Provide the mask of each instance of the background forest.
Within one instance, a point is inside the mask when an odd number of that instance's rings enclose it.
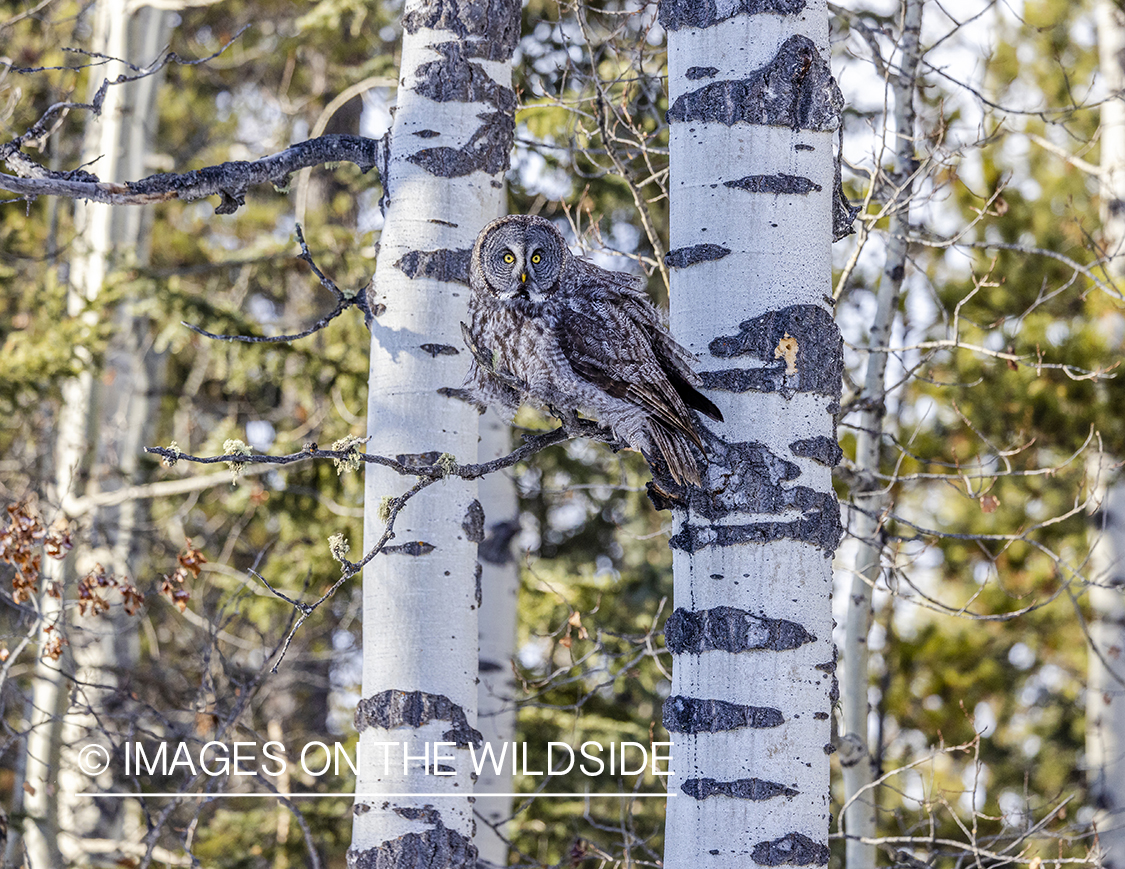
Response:
[[[1088,3],[907,0],[832,6],[832,68],[847,102],[841,139],[843,192],[860,210],[854,234],[835,244],[834,302],[847,368],[838,424],[843,458],[833,475],[846,533],[834,561],[836,640],[842,656],[840,734],[858,730],[867,746],[841,741],[833,758],[832,866],[1095,863],[1098,845],[1125,867],[1125,843],[1100,813],[1125,799],[1125,606],[1113,563],[1125,549],[1125,496],[1113,488],[1125,458],[1125,393],[1119,365],[1125,341],[1125,138],[1120,9]],[[93,293],[85,238],[93,206],[53,197],[0,199],[0,499],[8,508],[0,543],[0,805],[8,817],[5,864],[20,865],[23,818],[48,816],[90,861],[144,861],[150,831],[163,864],[241,867],[342,864],[350,836],[350,798],[76,801],[81,778],[60,779],[61,796],[24,787],[29,763],[66,763],[65,747],[102,733],[115,745],[137,739],[354,742],[361,632],[358,576],[301,623],[276,673],[270,671],[298,613],[280,596],[317,598],[340,578],[328,538],[362,539],[363,472],[325,460],[216,470],[140,452],[157,444],[208,457],[245,448],[282,455],[365,435],[369,336],[359,311],[348,311],[308,337],[275,343],[213,340],[184,324],[222,335],[285,336],[307,329],[338,303],[299,253],[298,223],[315,266],[341,288],[363,293],[383,229],[377,176],[345,163],[300,172],[288,190],[253,188],[235,214],[216,214],[214,199],[116,210],[104,278]],[[497,475],[511,506],[486,512],[491,569],[518,577],[518,619],[483,627],[496,732],[530,743],[661,738],[660,707],[671,688],[662,624],[671,612],[670,520],[645,495],[650,470],[638,454],[579,439],[547,449]],[[130,85],[131,178],[258,158],[326,132],[380,137],[391,122],[402,32],[400,0],[166,2],[129,4],[130,36],[114,55],[144,69],[170,49],[178,59]],[[665,38],[654,2],[527,0],[514,65],[518,108],[506,207],[555,219],[578,249],[605,266],[646,274],[652,295],[666,305],[668,143]],[[663,800],[534,799],[534,791],[659,790],[658,780],[572,777],[482,785],[528,798],[479,805],[483,858],[520,866],[661,865]],[[89,53],[99,2],[0,2],[0,145],[27,133],[54,103],[86,100],[107,75],[107,58]],[[75,171],[104,151],[83,141],[89,110],[60,111],[23,148],[52,169]],[[305,781],[103,780],[121,790],[351,791],[356,779],[346,771]],[[844,806],[876,801],[874,850],[846,851]],[[85,418],[89,449],[69,455],[59,437],[68,414]],[[839,762],[870,751],[868,784],[846,783]],[[78,676],[53,694],[36,693],[58,665]],[[53,637],[38,633],[51,599],[66,615]],[[550,420],[524,408],[514,433],[549,428]],[[33,727],[52,717],[61,723],[52,743],[35,743]],[[866,653],[848,655],[857,630],[867,634]],[[859,695],[859,728],[844,722]],[[909,62],[911,22],[920,48]]]

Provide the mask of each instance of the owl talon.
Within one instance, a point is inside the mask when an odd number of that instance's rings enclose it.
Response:
[[[582,433],[582,421],[575,410],[568,410],[560,409],[550,404],[547,404],[547,409],[550,414],[558,419],[565,430],[572,435],[577,435]]]

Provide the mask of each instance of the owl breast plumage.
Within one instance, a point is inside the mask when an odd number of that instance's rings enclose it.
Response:
[[[676,482],[700,485],[699,467],[691,447],[704,447],[690,408],[722,421],[720,410],[697,390],[700,381],[690,366],[692,356],[671,338],[637,277],[604,269],[571,254],[562,235],[549,220],[533,216],[511,215],[488,224],[476,239],[470,262],[470,323],[466,337],[475,351],[466,384],[477,401],[511,415],[525,401],[534,402],[565,419],[579,412],[591,415],[655,464],[663,462]]]

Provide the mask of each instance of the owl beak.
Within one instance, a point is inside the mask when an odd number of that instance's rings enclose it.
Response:
[[[519,280],[521,285],[525,285],[528,280],[528,275],[526,271],[521,271],[519,275]]]

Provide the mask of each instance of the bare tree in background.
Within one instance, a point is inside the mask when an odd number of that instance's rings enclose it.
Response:
[[[515,741],[516,689],[512,661],[515,651],[519,581],[519,566],[512,552],[512,539],[520,531],[519,510],[514,484],[506,475],[497,473],[479,481],[479,497],[484,509],[484,538],[478,545],[478,558],[481,568],[481,597],[479,627],[478,727],[484,743],[496,746]],[[508,796],[488,797],[488,793],[511,794],[514,784],[510,766],[506,765],[498,772],[492,764],[485,764],[476,783],[477,796],[474,809],[479,818],[474,839],[481,860],[497,866],[507,866],[506,822],[512,813],[512,798]],[[507,454],[512,446],[509,426],[492,410],[480,416],[480,435],[479,462],[488,462]]]
[[[41,596],[41,649],[66,636],[71,652],[61,657],[39,656],[30,704],[31,725],[27,739],[24,845],[33,866],[85,863],[88,859],[86,839],[114,842],[123,836],[127,802],[93,801],[74,796],[85,789],[86,776],[76,772],[74,748],[107,713],[120,678],[136,660],[137,642],[134,621],[119,610],[111,622],[96,611],[67,614],[51,584],[68,589],[78,577],[96,574],[99,569],[122,578],[134,574],[137,525],[141,518],[142,502],[129,499],[113,506],[90,509],[82,499],[122,488],[139,481],[139,463],[153,417],[157,371],[147,318],[134,313],[128,298],[120,306],[104,375],[98,379],[89,371],[66,383],[56,430],[55,457],[56,478],[51,507],[58,519],[79,519],[95,545],[63,562],[48,560],[47,592]],[[95,309],[115,268],[125,259],[144,259],[146,212],[78,201],[75,205],[75,223],[82,229],[69,265],[71,314],[96,317]],[[154,109],[160,77],[152,76],[106,91],[101,113],[87,127],[82,162],[98,164],[108,182],[144,176],[152,146]],[[92,8],[94,51],[112,58],[158,57],[167,35],[167,13],[145,7],[127,10],[124,3],[102,0]],[[113,60],[106,73],[114,78],[126,71],[125,65]],[[103,79],[95,78],[91,91],[96,91]],[[102,781],[112,789],[112,774]]]
[[[1095,615],[1091,624],[1086,714],[1088,774],[1092,799],[1099,810],[1096,820],[1101,861],[1110,869],[1125,868],[1125,599],[1125,481],[1112,456],[1100,455],[1092,465],[1102,502],[1094,514],[1095,554],[1091,559],[1090,602]],[[1100,176],[1103,242],[1108,276],[1120,287],[1125,286],[1125,148],[1125,12],[1110,0],[1101,0],[1096,5],[1100,69],[1109,96],[1100,108],[1101,142]]]
[[[847,836],[846,861],[847,869],[868,869],[876,864],[875,848],[877,795],[873,785],[876,776],[875,757],[869,746],[869,658],[867,644],[871,626],[872,594],[882,572],[883,549],[881,528],[889,505],[888,487],[880,477],[884,418],[887,411],[886,376],[889,349],[907,267],[908,240],[911,230],[910,209],[917,169],[914,100],[921,59],[920,37],[923,0],[906,0],[901,4],[897,56],[884,62],[880,71],[888,80],[894,104],[893,173],[881,181],[889,192],[881,214],[889,216],[886,261],[880,277],[875,318],[870,330],[864,382],[857,400],[864,408],[857,423],[855,469],[859,478],[854,495],[856,510],[852,532],[857,539],[857,554],[849,596],[843,655],[844,674],[842,696],[844,735],[839,743],[845,802],[844,824]]]
[[[684,491],[659,478],[652,489],[659,504],[675,510],[676,609],[665,632],[677,671],[664,718],[678,745],[666,849],[667,865],[823,864],[827,858],[827,763],[834,667],[828,604],[828,560],[839,530],[827,470],[839,458],[832,421],[841,365],[828,292],[828,247],[839,208],[832,156],[840,106],[829,75],[824,10],[723,11],[669,1],[660,13],[671,40],[672,181],[666,186],[660,147],[618,93],[660,80],[653,68],[627,68],[612,51],[590,51],[599,79],[568,107],[600,145],[583,155],[624,185],[655,258],[637,258],[672,275],[674,332],[698,354],[713,397],[731,421],[707,435],[711,474],[706,492]],[[474,740],[474,660],[474,602],[476,558],[487,564],[488,533],[508,515],[477,494],[463,463],[499,454],[475,443],[477,421],[455,392],[467,357],[457,331],[464,259],[472,237],[498,204],[503,131],[497,117],[513,104],[491,47],[511,42],[464,27],[451,39],[446,15],[420,3],[407,9],[407,72],[387,167],[388,220],[369,308],[373,336],[371,443],[366,551],[395,523],[394,534],[368,563],[368,676],[357,722],[366,740],[398,742],[406,727],[417,742]],[[898,21],[856,17],[873,44],[902,38],[900,53],[876,57],[896,114],[887,152],[877,143],[857,257],[876,251],[880,265],[848,263],[835,296],[879,285],[874,327],[840,316],[863,371],[843,410],[857,440],[856,461],[838,481],[857,495],[849,522],[861,551],[850,584],[843,761],[850,762],[842,830],[849,862],[867,867],[886,851],[899,863],[921,860],[1029,861],[1022,846],[1043,838],[1078,849],[1083,833],[1050,825],[1057,805],[1027,808],[1028,821],[1005,829],[975,800],[987,772],[985,738],[934,747],[924,760],[887,756],[886,745],[907,743],[883,704],[875,710],[880,729],[869,745],[867,640],[871,632],[871,590],[883,581],[898,594],[885,618],[889,634],[899,606],[924,608],[955,627],[1014,622],[1022,613],[974,610],[947,590],[934,595],[911,569],[905,550],[960,535],[970,548],[1037,542],[1040,527],[1082,512],[1082,505],[1033,527],[975,536],[928,519],[966,495],[976,510],[996,508],[982,492],[1009,455],[980,436],[971,460],[916,458],[901,422],[886,412],[902,392],[903,377],[954,356],[976,354],[1005,370],[1020,365],[1061,373],[1065,363],[971,342],[978,325],[960,317],[962,305],[991,286],[984,275],[928,324],[904,323],[902,333],[922,346],[899,346],[894,319],[908,276],[923,273],[924,251],[1006,250],[983,232],[1002,207],[999,188],[985,188],[979,218],[942,239],[925,222],[934,181],[984,142],[942,147],[943,117],[930,126],[910,119],[920,69],[937,78],[916,40],[922,5],[907,1]],[[377,795],[444,784],[433,775],[381,782],[381,750],[371,750],[376,765],[361,774],[353,864],[434,854],[433,861],[461,865],[471,862],[469,784],[451,778],[455,801],[395,798],[384,815]],[[926,765],[938,785],[911,812],[903,783]],[[665,260],[658,223],[664,189],[672,202],[672,249]],[[875,788],[902,830],[874,826]],[[644,839],[622,823],[623,859],[634,860]],[[925,825],[944,822],[960,832],[936,839]],[[477,21],[500,22],[497,8],[474,7]],[[419,472],[408,509],[400,514],[412,468]],[[507,811],[477,804],[478,813],[493,823]],[[1067,466],[1011,471],[1049,478]],[[949,768],[968,773],[947,796]],[[1077,567],[1061,554],[1050,553],[1061,573]],[[313,448],[304,457],[246,457],[281,462],[326,454]],[[551,676],[579,683],[578,666]],[[882,234],[886,218],[886,249],[864,245]],[[483,571],[481,607],[492,607]],[[1021,255],[1049,258],[1020,241]],[[600,641],[590,657],[609,657]],[[1091,279],[1083,262],[1073,276]]]

